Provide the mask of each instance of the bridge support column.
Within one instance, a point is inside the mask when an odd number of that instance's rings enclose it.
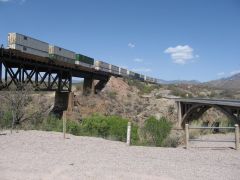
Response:
[[[181,102],[177,102],[177,106],[178,118],[178,125],[177,123],[178,128],[182,128],[181,123],[182,125],[182,106]]]
[[[0,84],[2,81],[2,62],[0,62]]]
[[[56,92],[55,94],[55,98],[54,107],[52,111],[54,114],[62,116],[62,115],[64,113],[62,112],[68,110],[66,111],[71,112],[73,110],[74,104],[74,99],[73,101],[74,96],[73,92]]]
[[[89,95],[93,93],[93,79],[91,78],[86,78],[84,79],[83,88],[83,95]]]
[[[102,90],[106,85],[108,81],[109,80],[99,80],[99,81],[94,88],[94,93],[96,94]]]

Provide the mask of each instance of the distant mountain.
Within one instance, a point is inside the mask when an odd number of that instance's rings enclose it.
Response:
[[[190,81],[184,80],[174,80],[168,81],[160,79],[160,84],[192,84],[197,85],[195,84],[199,84],[202,82],[195,80],[188,80]]]
[[[239,90],[240,90],[240,73],[239,73],[237,74],[236,74],[232,76],[226,78],[222,78],[217,80],[210,81],[206,83],[203,83],[206,85],[218,88],[226,89]]]

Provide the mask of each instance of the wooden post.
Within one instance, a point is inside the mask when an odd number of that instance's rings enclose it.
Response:
[[[12,109],[12,117],[11,130],[11,135],[12,133],[14,127],[15,121],[15,115]]]
[[[240,118],[240,110],[238,108],[237,113],[237,119],[239,122]]]
[[[189,147],[189,125],[187,124],[185,124],[185,139],[186,149],[190,148]]]
[[[235,124],[235,149],[238,150],[239,148],[239,128],[238,124]]]
[[[130,146],[130,145],[131,141],[130,143],[131,139],[131,122],[128,122],[127,133],[127,145]]]
[[[66,111],[63,111],[63,117],[62,115],[63,125],[63,136],[65,140],[66,137]]]

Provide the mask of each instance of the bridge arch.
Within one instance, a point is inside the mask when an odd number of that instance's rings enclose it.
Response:
[[[199,119],[205,112],[211,108],[214,108],[221,112],[225,115],[232,121],[235,123],[239,123],[236,116],[230,111],[228,109],[218,105],[208,104],[207,105],[201,104],[196,104],[194,105],[186,111],[182,118],[182,122],[181,125],[184,129],[185,124],[192,121],[196,119]]]

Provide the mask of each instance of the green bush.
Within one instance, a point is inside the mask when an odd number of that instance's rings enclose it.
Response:
[[[49,116],[49,117],[43,120],[41,124],[35,127],[36,129],[48,131],[53,131],[62,132],[63,127],[63,123],[61,119],[59,119],[54,116]]]
[[[82,125],[84,135],[92,136],[96,136],[121,141],[126,141],[128,120],[122,118],[117,116],[106,116],[98,115],[94,115],[90,117],[83,120]],[[134,126],[133,124],[131,134],[131,139],[132,143],[136,143],[137,140],[138,142],[138,128],[135,124]]]
[[[151,117],[147,119],[144,125],[144,134],[146,139],[147,137],[148,142],[150,145],[159,146],[163,146],[163,143],[165,139],[169,136],[171,129],[172,126],[170,122],[165,118],[164,117],[159,120],[158,121],[155,117]]]
[[[12,115],[11,111],[6,111],[5,113],[4,111],[2,117],[0,117],[0,128],[3,129],[7,129],[11,127],[12,123]]]
[[[82,129],[80,123],[76,122],[77,121],[67,120],[66,127],[67,134],[68,133],[75,135],[81,135],[82,133]]]
[[[11,127],[12,123],[12,113],[9,111],[7,111],[3,113],[2,117],[0,117],[0,128],[7,129]]]

